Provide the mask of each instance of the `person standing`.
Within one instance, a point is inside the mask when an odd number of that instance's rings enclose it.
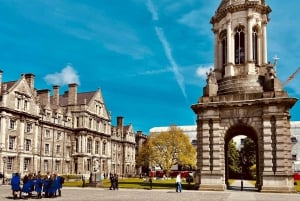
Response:
[[[82,187],[85,187],[85,176],[86,175],[82,174]]]
[[[181,192],[182,188],[181,183],[181,177],[180,173],[179,173],[176,178],[176,192]]]
[[[152,190],[152,184],[153,180],[152,182],[152,177],[150,177],[149,180],[150,190]]]
[[[20,181],[21,181],[19,173],[15,173],[11,180],[11,184],[13,199],[17,199],[18,193],[20,190],[21,192]]]

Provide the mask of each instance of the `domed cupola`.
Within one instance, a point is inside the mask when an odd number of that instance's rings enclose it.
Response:
[[[210,22],[213,26],[213,30],[215,37],[214,70],[208,74],[208,81],[207,85],[204,89],[204,96],[211,96],[236,93],[260,93],[265,91],[282,90],[281,86],[278,79],[270,81],[269,80],[276,78],[276,73],[273,68],[274,66],[267,61],[267,24],[269,21],[269,15],[271,8],[266,4],[265,0],[222,0]],[[217,79],[214,81],[210,80]]]

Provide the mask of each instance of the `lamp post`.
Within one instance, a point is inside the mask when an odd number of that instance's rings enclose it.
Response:
[[[3,181],[2,179],[2,184],[5,184],[5,170],[6,158],[7,160],[6,156],[3,156],[3,179],[2,177]]]

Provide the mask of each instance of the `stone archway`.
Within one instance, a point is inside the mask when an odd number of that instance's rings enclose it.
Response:
[[[259,190],[266,192],[295,192],[293,178],[291,150],[290,110],[297,101],[297,98],[291,98],[282,86],[276,74],[276,63],[268,63],[267,52],[267,25],[270,19],[268,14],[272,11],[265,0],[250,1],[242,0],[231,1],[227,0],[222,0],[214,15],[210,21],[215,40],[214,57],[214,68],[207,72],[207,82],[202,94],[197,103],[191,106],[197,117],[197,177],[200,190],[226,190],[226,162],[224,152],[227,136],[234,135],[241,129],[248,128],[248,135],[254,137],[257,143]],[[253,37],[257,35],[253,26],[262,30],[258,37]],[[240,35],[240,30],[236,27],[243,27],[244,34]],[[234,37],[238,30],[239,34]]]
[[[230,136],[240,132],[242,128],[247,128],[245,134],[251,136],[257,141],[257,162],[258,188],[264,192],[295,192],[292,167],[291,148],[290,116],[289,111],[297,100],[286,96],[271,98],[257,98],[259,94],[244,94],[243,96],[227,95],[222,95],[212,98],[206,97],[202,97],[197,104],[191,106],[197,116],[197,174],[199,190],[226,190],[226,179],[225,150],[226,135]]]
[[[255,143],[256,163],[256,181],[255,188],[256,186],[259,191],[260,189],[260,180],[261,176],[259,172],[260,165],[259,163],[259,159],[261,156],[257,153],[260,153],[258,149],[259,147],[258,137],[258,133],[255,130],[255,129],[247,125],[242,124],[238,124],[229,128],[226,133],[225,136],[224,140],[225,144],[224,150],[225,162],[225,180],[227,188],[229,187],[229,182],[228,184],[229,176],[228,158],[227,153],[228,155],[228,144],[230,140],[237,136],[242,135],[243,135],[249,138]]]

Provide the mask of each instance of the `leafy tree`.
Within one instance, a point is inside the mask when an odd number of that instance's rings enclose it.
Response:
[[[236,145],[232,139],[228,142],[227,158],[228,162],[228,166],[229,176],[230,178],[234,178],[238,176],[236,175],[239,175],[241,171],[240,164],[240,155],[237,149]]]
[[[256,145],[252,139],[248,137],[244,139],[243,156],[243,160],[244,164],[243,169],[244,174],[247,179],[251,179],[255,178],[254,172],[252,168],[252,172],[251,170],[251,166],[252,167],[255,167],[254,170],[256,171],[256,163]]]
[[[176,164],[189,165],[195,168],[196,162],[196,150],[192,145],[187,135],[185,135],[183,131],[174,125],[170,126],[168,131],[164,132],[156,133],[151,133],[149,136],[145,145],[141,150],[138,156],[138,160],[137,160],[139,164],[143,164],[148,161],[152,165],[157,165],[161,167],[164,171],[169,172],[172,166]]]

